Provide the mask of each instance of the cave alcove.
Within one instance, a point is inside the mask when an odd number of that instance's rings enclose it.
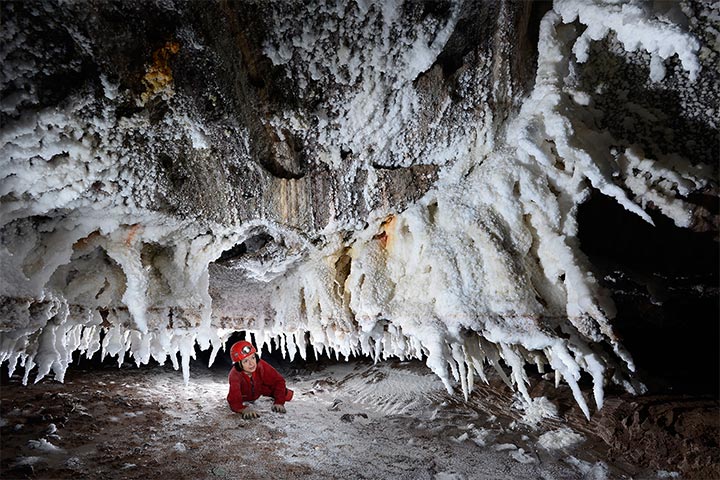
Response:
[[[626,210],[612,199],[596,192],[578,210],[579,237],[582,250],[596,267],[600,283],[610,291],[617,308],[614,324],[617,333],[635,361],[639,374],[651,393],[703,394],[717,396],[720,376],[718,278],[719,253],[717,241],[712,232],[696,232],[675,226],[667,217],[651,213],[655,227]]]

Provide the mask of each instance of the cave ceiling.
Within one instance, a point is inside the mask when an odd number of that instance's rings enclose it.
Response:
[[[618,305],[600,274],[602,267],[580,248],[578,209],[591,198],[603,197],[649,226],[661,221],[695,235],[717,235],[718,11],[709,2],[561,1],[550,2],[372,1],[150,1],[2,2],[0,119],[0,359],[13,372],[18,364],[38,380],[51,372],[61,381],[74,353],[131,356],[139,364],[169,360],[187,376],[196,345],[216,355],[232,332],[247,331],[260,346],[270,342],[292,358],[312,350],[346,356],[422,358],[450,389],[468,392],[490,366],[527,398],[525,364],[532,364],[569,384],[586,415],[590,409],[577,384],[584,373],[593,379],[594,404],[602,406],[604,385],[610,381],[634,393],[644,389],[631,356],[613,327]]]

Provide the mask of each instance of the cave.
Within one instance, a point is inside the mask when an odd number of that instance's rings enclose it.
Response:
[[[497,479],[720,478],[720,352],[718,136],[720,10],[708,1],[574,0],[535,1],[391,0],[219,1],[179,0],[78,1],[31,0],[0,2],[0,477],[5,478],[250,478]],[[275,393],[233,404],[233,378],[256,379],[254,370],[277,373]],[[256,352],[234,356],[239,342],[250,342]]]

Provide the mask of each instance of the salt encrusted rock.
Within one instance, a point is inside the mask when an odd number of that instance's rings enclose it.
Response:
[[[307,347],[349,354],[423,357],[449,388],[459,382],[466,395],[487,361],[527,398],[525,362],[549,367],[570,384],[586,416],[590,413],[577,383],[582,371],[593,376],[596,405],[601,406],[607,378],[636,392],[633,363],[612,329],[614,305],[577,243],[577,208],[595,188],[648,221],[653,208],[683,227],[712,230],[718,219],[707,203],[717,192],[717,141],[707,148],[697,146],[717,134],[717,47],[705,33],[717,16],[692,1],[663,11],[634,1],[624,4],[557,1],[553,13],[545,2],[377,2],[3,2],[1,42],[0,227],[1,360],[46,375],[51,369],[61,381],[74,350],[123,356],[131,350],[138,364],[180,356],[186,379],[195,343],[216,353],[232,330],[250,330],[261,345],[273,339],[285,353],[305,355]],[[690,139],[679,147],[668,135]],[[633,46],[633,27],[643,34]]]

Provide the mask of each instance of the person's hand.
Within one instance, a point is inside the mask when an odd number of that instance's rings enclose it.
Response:
[[[259,415],[256,411],[245,408],[241,413],[242,418],[246,420],[253,419],[255,419],[259,417]]]
[[[274,412],[285,414],[286,413],[286,409],[284,406],[284,405],[277,404],[273,404],[272,408],[270,409]]]

